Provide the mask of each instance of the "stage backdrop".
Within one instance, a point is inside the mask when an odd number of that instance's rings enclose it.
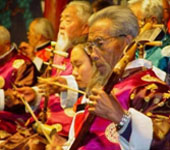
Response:
[[[18,44],[22,41],[26,41],[26,34],[28,27],[29,23],[35,18],[38,17],[42,17],[42,12],[40,4],[40,0],[0,0],[0,24],[8,28],[11,33],[11,37],[12,41],[17,43]]]

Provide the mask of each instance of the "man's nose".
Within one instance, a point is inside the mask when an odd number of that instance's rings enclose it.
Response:
[[[98,53],[97,55],[96,51],[94,47],[93,49],[90,56],[91,56],[91,57],[93,61],[97,61],[99,58]]]
[[[60,24],[59,28],[62,29],[66,28],[65,27],[65,24],[63,20]]]

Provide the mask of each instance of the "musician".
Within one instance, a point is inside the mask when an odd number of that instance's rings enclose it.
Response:
[[[165,25],[165,29],[166,31],[167,26],[167,21],[169,17],[169,12],[168,10],[169,6],[167,2],[167,0],[149,0],[151,1],[145,0],[132,0],[128,1],[129,6],[137,17],[138,19],[139,24],[141,27],[147,22],[153,21],[155,24],[163,24]],[[161,66],[160,64],[159,66],[159,62],[162,57],[167,55],[166,51],[165,53],[164,47],[166,50],[166,46],[169,45],[170,41],[169,35],[166,34],[165,31],[162,30],[162,32],[160,29],[160,31],[155,38],[155,42],[156,40],[160,41],[160,39],[163,43],[163,45],[161,46],[147,46],[145,47],[145,51],[144,58],[152,62],[155,67],[158,67],[162,69]]]
[[[27,33],[28,42],[21,42],[20,46],[19,47],[20,51],[25,55],[29,57],[35,64],[38,70],[42,72],[44,70],[40,70],[42,69],[43,61],[48,61],[50,57],[50,52],[49,52],[44,49],[49,48],[51,48],[51,41],[54,40],[54,30],[52,26],[52,25],[48,19],[44,18],[37,18],[33,20],[29,26],[28,35]]]
[[[35,67],[29,58],[23,55],[17,51],[17,48],[15,44],[11,42],[10,35],[9,31],[4,27],[0,25],[0,111],[1,116],[0,119],[2,123],[1,122],[0,128],[12,133],[16,131],[16,123],[14,122],[18,122],[18,119],[14,120],[15,117],[20,118],[17,115],[17,113],[25,112],[24,111],[23,105],[21,101],[17,99],[16,91],[14,88],[14,86],[18,88],[22,88],[24,86],[33,86],[36,82],[36,80],[37,72]],[[27,100],[31,102],[33,97],[35,96],[35,93],[31,93],[29,97],[25,97],[26,99]],[[29,93],[29,91],[25,91],[25,95]],[[15,113],[14,115],[11,113]],[[11,127],[10,129],[10,125],[11,123]],[[5,111],[2,110],[7,110]]]
[[[69,3],[68,3],[66,7],[63,11],[61,15],[59,30],[58,34],[57,43],[55,49],[60,51],[64,51],[69,53],[69,56],[66,58],[56,55],[55,54],[54,59],[53,64],[64,65],[65,63],[66,69],[65,71],[62,71],[58,69],[53,69],[52,72],[52,76],[61,75],[70,75],[72,72],[72,67],[70,61],[70,54],[72,47],[76,44],[86,41],[88,32],[88,22],[87,24],[88,19],[92,12],[91,4],[86,1],[74,1]]]
[[[169,129],[169,100],[170,96],[169,92],[169,88],[164,82],[159,79],[151,69],[142,71],[138,66],[138,60],[135,60],[135,62],[131,62],[127,67],[128,70],[125,70],[123,76],[119,80],[120,82],[114,86],[110,95],[106,94],[101,88],[96,88],[92,89],[92,93],[89,97],[91,101],[89,104],[89,111],[99,116],[111,121],[116,124],[116,128],[119,134],[119,138],[122,148],[127,150],[132,149],[136,150],[143,149],[169,149],[169,137],[170,133]],[[90,49],[91,57],[95,64],[98,70],[102,76],[106,75],[104,81],[108,78],[106,74],[110,74],[115,65],[122,55],[124,47],[131,42],[138,32],[137,20],[129,9],[115,6],[112,6],[101,11],[91,17],[89,23],[90,26],[88,40],[91,46]],[[110,130],[110,137],[111,139],[113,136],[113,130]],[[126,18],[128,14],[130,17]],[[123,12],[126,15],[122,15]]]

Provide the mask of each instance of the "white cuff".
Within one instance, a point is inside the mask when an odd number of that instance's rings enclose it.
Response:
[[[39,88],[35,86],[31,88],[35,91],[36,94],[36,97],[34,101],[30,104],[33,111],[34,111],[39,107],[42,96],[43,95],[38,92]],[[26,109],[25,107],[25,111],[28,112],[30,112]]]
[[[132,108],[130,108],[129,111],[131,113],[132,129],[132,130],[129,142],[124,138],[121,135],[119,138],[121,145],[122,146],[124,150],[137,150],[141,149],[148,150],[150,149],[151,142],[153,137],[153,129],[152,120],[150,118],[136,110]]]
[[[62,108],[74,107],[72,106],[74,105],[78,98],[78,93],[71,90],[66,90],[68,91],[62,92],[60,93],[61,103]],[[70,88],[77,89],[78,89],[78,87],[77,83],[72,75],[68,75],[70,76],[61,76],[63,77],[67,80],[67,84]]]
[[[152,68],[152,63],[149,61],[148,60],[139,58],[140,59],[136,59],[132,61],[129,63],[128,64],[125,69],[128,70],[126,69],[131,69],[141,67],[145,67],[149,69]]]
[[[5,106],[5,97],[4,90],[2,89],[0,89],[0,111],[4,110]]]
[[[40,71],[43,64],[43,60],[41,58],[37,57],[35,57],[33,61],[33,62],[36,67],[38,71]]]
[[[152,69],[154,72],[158,77],[159,78],[163,81],[165,81],[166,76],[166,72],[165,72],[162,70],[154,66],[153,65]]]

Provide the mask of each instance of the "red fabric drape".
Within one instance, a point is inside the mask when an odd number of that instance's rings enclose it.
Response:
[[[55,32],[55,39],[56,39],[59,28],[60,18],[61,13],[65,7],[66,5],[69,1],[70,0],[45,0],[45,6],[44,17],[46,17],[52,24],[54,28]]]

